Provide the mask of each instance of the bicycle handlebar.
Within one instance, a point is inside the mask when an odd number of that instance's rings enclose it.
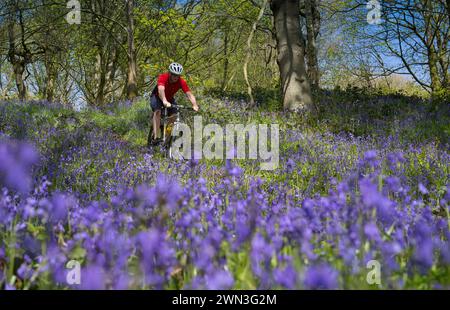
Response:
[[[190,107],[189,107],[182,105],[172,105],[169,107],[163,106],[164,109],[170,109],[172,108],[178,110],[194,110]]]

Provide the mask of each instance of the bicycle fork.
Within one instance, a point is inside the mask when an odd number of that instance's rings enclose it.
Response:
[[[162,136],[164,143],[167,141],[167,137],[166,137],[168,122],[169,122],[168,117],[168,109],[166,108],[165,107],[164,112],[163,129]]]

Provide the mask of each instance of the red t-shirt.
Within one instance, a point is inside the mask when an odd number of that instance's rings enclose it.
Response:
[[[165,95],[167,100],[170,101],[172,100],[176,92],[181,88],[185,94],[186,93],[190,91],[190,90],[186,82],[183,78],[180,77],[178,81],[175,83],[170,83],[169,78],[169,72],[162,74],[158,77],[157,86],[164,86],[165,88]],[[157,91],[157,95],[159,98],[159,94]]]

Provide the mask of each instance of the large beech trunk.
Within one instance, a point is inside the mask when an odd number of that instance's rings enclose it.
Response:
[[[274,17],[274,25],[276,36],[278,56],[277,62],[279,67],[284,110],[311,110],[312,106],[312,100],[311,91],[307,76],[305,65],[305,54],[304,49],[301,43],[301,33],[299,27],[299,0],[271,0],[271,7]]]

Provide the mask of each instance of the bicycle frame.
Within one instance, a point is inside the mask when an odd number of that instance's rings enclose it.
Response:
[[[173,159],[176,157],[176,159],[184,159],[178,152],[176,155],[172,149],[172,136],[173,130],[177,127],[181,120],[181,115],[180,110],[185,109],[189,109],[186,107],[181,105],[177,105],[172,107],[176,109],[175,114],[168,116],[168,108],[163,107],[163,112],[161,118],[160,128],[162,136],[162,146],[163,152],[166,157]],[[170,119],[174,117],[176,118],[171,123]]]

